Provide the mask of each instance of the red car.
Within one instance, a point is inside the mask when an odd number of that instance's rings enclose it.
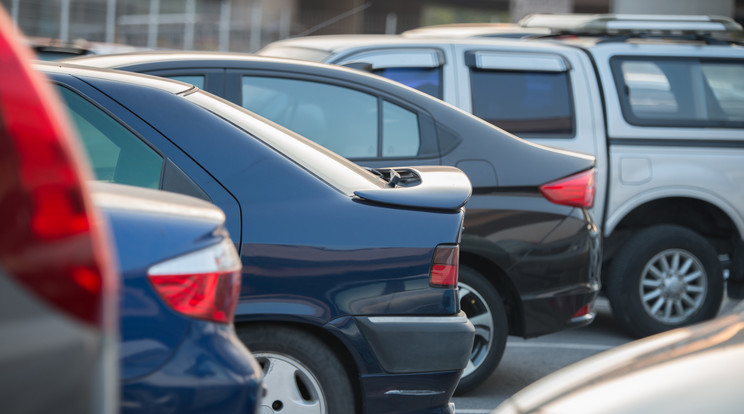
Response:
[[[0,316],[0,399],[3,413],[115,413],[118,409],[117,326],[116,281],[109,242],[103,223],[91,203],[85,182],[90,176],[87,160],[82,155],[55,95],[46,81],[27,65],[33,55],[18,37],[7,14],[0,7]]]

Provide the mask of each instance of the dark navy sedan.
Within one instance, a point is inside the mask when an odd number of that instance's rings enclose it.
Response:
[[[178,194],[107,183],[93,183],[92,199],[110,224],[117,251],[121,278],[120,305],[120,353],[121,414],[166,413],[194,413],[247,414],[256,413],[262,392],[260,367],[236,335],[232,320],[240,289],[240,258],[224,227],[225,216],[218,208],[207,202]]]
[[[595,316],[591,305],[599,290],[600,234],[589,211],[594,200],[595,160],[589,156],[546,148],[524,141],[432,97],[381,77],[332,65],[243,54],[171,51],[102,55],[70,59],[71,63],[151,74],[186,81],[278,123],[363,166],[376,168],[393,165],[452,165],[466,172],[473,186],[473,196],[468,204],[461,247],[459,298],[463,310],[476,328],[473,350],[457,389],[459,393],[470,391],[490,376],[502,357],[508,334],[528,338],[589,324]]]
[[[457,292],[459,247],[464,211],[472,187],[463,172],[451,167],[411,167],[368,171],[312,142],[188,84],[139,75],[39,63],[58,88],[80,132],[99,180],[179,192],[214,202],[225,212],[227,228],[242,257],[243,284],[234,322],[239,335],[262,365],[267,392],[261,409],[265,412],[354,413],[452,413],[449,400],[468,361],[475,329],[460,309]],[[194,366],[196,370],[209,369],[210,363]]]

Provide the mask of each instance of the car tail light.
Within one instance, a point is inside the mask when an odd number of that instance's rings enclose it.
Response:
[[[588,305],[585,305],[575,312],[572,316],[572,318],[576,318],[584,316],[590,313],[590,305],[586,304]]]
[[[548,183],[541,185],[539,188],[544,197],[553,203],[570,206],[586,208],[592,208],[595,194],[595,171],[592,167],[591,169]]]
[[[90,171],[66,118],[61,111],[62,106],[46,81],[28,66],[32,56],[15,34],[13,25],[4,13],[0,13],[0,131],[0,261],[12,277],[46,302],[87,323],[115,327],[115,274],[107,237],[93,208],[84,181],[90,178]]]
[[[190,317],[224,323],[232,322],[240,291],[241,269],[240,259],[234,246],[230,240],[224,240],[223,242],[152,266],[148,271],[150,281],[162,299],[174,310]]]
[[[436,248],[434,254],[430,274],[430,285],[436,287],[444,287],[448,288],[457,286],[459,270],[459,245],[441,245]]]

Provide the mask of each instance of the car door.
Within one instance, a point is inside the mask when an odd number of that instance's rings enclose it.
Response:
[[[396,165],[436,165],[441,164],[434,122],[428,113],[388,93],[376,90],[364,85],[357,85],[328,78],[309,77],[299,73],[234,69],[227,72],[226,90],[240,90],[240,97],[237,103],[245,108],[298,133],[361,165],[376,167]]]
[[[190,158],[157,131],[118,103],[89,85],[71,76],[59,75],[50,75],[59,92],[91,160],[96,180],[176,192],[193,196],[212,202],[220,206],[226,214],[228,230],[236,245],[240,247],[241,221],[239,205],[235,198],[219,183]]]

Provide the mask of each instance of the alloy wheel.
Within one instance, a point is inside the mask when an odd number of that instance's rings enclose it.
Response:
[[[327,409],[323,392],[318,380],[307,367],[297,360],[289,356],[272,353],[255,353],[254,356],[261,366],[263,370],[266,393],[262,400],[260,414],[280,413],[285,414],[325,414]]]
[[[639,291],[645,311],[658,321],[669,324],[677,324],[687,319],[701,307],[705,299],[707,291],[707,277],[705,269],[699,259],[688,251],[680,249],[668,249],[657,254],[647,263],[642,272],[640,282]]]

